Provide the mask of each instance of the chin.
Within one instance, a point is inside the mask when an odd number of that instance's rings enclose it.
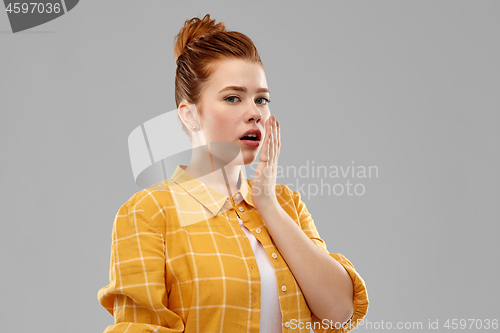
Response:
[[[244,165],[247,165],[253,163],[256,159],[258,155],[259,150],[255,150],[253,151],[244,151],[242,152]]]

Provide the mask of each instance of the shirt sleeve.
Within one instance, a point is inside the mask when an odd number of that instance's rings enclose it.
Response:
[[[100,303],[115,319],[115,324],[107,327],[104,333],[145,333],[152,332],[163,333],[184,332],[184,325],[182,319],[175,313],[168,309],[168,297],[166,287],[166,264],[164,251],[165,247],[163,234],[159,225],[152,222],[151,215],[143,201],[147,200],[147,195],[140,199],[136,194],[118,210],[113,226],[110,267],[109,285],[98,291],[98,299]]]
[[[353,285],[353,314],[349,321],[342,327],[336,328],[329,324],[324,323],[312,313],[312,321],[319,323],[311,326],[320,328],[312,329],[316,333],[331,333],[335,332],[342,333],[348,332],[358,325],[366,315],[368,310],[368,304],[369,304],[367,291],[364,280],[359,275],[350,261],[340,253],[328,253],[325,242],[321,239],[313,220],[304,203],[301,199],[300,192],[290,190],[293,194],[293,200],[299,217],[301,228],[311,240],[321,248],[344,267],[351,278]]]

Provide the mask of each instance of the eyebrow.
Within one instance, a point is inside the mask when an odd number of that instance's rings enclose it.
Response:
[[[231,90],[242,91],[246,93],[247,91],[248,90],[244,87],[240,86],[226,86],[226,87],[222,89],[219,93],[224,91]],[[258,90],[257,88],[257,93],[265,92],[270,93],[270,91],[266,88],[259,88]]]

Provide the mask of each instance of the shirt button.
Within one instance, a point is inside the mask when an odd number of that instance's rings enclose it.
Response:
[[[242,213],[244,210],[244,208],[240,206],[239,209]]]
[[[235,196],[236,199],[239,199],[240,198],[240,194],[238,192]]]
[[[286,291],[287,289],[285,285],[284,285],[281,287],[282,291]]]
[[[259,228],[258,228],[255,230],[257,231],[255,232],[260,234],[261,233],[261,229]]]
[[[276,259],[277,258],[277,254],[276,253],[272,253],[272,258]]]
[[[253,270],[254,268],[253,264],[252,266],[249,267]]]

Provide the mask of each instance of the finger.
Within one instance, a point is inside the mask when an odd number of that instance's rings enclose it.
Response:
[[[269,159],[270,163],[273,163],[274,161],[275,147],[275,125],[274,116],[271,116],[271,128],[270,133],[271,133],[270,137],[269,154]]]
[[[277,156],[279,156],[281,146],[280,129],[279,121],[277,121],[277,142],[278,140],[277,147],[278,151],[277,152]]]
[[[273,146],[274,142],[273,133],[273,122],[272,117],[270,117],[269,122],[269,130],[270,136],[269,134],[268,151],[268,159],[267,157],[268,164],[272,161],[273,153]]]
[[[261,153],[260,157],[260,161],[267,162],[269,159],[269,150],[270,134],[271,130],[270,129],[270,119],[269,117],[266,121],[265,126],[265,135]]]
[[[275,160],[277,159],[278,153],[278,128],[276,119],[274,116],[274,132],[273,130],[274,136],[274,150],[273,155]]]
[[[278,134],[276,118],[274,116],[273,121],[274,126],[273,135],[274,135],[273,152],[274,163],[276,163],[278,151]]]

